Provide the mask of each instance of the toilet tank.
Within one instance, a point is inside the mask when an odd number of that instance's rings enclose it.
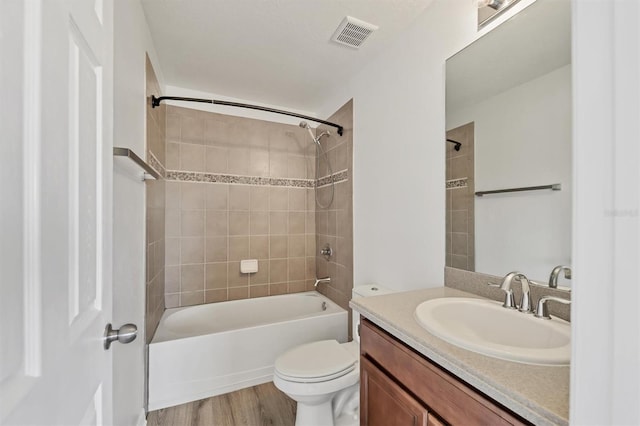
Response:
[[[395,290],[373,283],[374,284],[369,284],[357,286],[352,289],[352,299],[375,296],[380,295],[392,293],[396,292]],[[353,309],[352,314],[352,335],[354,340],[359,342],[360,338],[358,331],[359,326],[360,322],[360,313]]]

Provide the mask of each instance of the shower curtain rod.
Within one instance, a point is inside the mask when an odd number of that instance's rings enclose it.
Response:
[[[461,143],[457,141],[450,139],[447,138],[446,140],[447,142],[455,144],[454,149],[457,151],[459,151],[461,147]]]
[[[254,105],[232,102],[210,99],[205,99],[185,97],[166,96],[156,97],[153,95],[151,96],[152,102],[152,108],[158,107],[163,100],[174,100],[191,102],[208,103],[220,105],[252,109],[275,113],[285,115],[291,116],[323,124],[337,128],[337,132],[341,137],[343,134],[343,126],[327,121],[308,116],[286,111],[275,109]]]

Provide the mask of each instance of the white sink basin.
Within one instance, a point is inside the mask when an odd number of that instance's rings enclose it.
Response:
[[[415,317],[419,324],[429,332],[454,345],[489,356],[521,363],[545,365],[569,365],[571,346],[570,337],[570,323],[559,319],[545,320],[510,309],[503,308],[501,303],[482,299],[462,298],[441,298],[423,302],[416,308]]]

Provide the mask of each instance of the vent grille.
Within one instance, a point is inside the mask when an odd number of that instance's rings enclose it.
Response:
[[[349,16],[345,17],[331,39],[338,43],[349,46],[353,48],[359,48],[372,32],[378,29],[378,26],[365,22]]]

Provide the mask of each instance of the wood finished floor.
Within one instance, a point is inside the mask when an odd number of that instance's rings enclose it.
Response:
[[[296,403],[281,392],[271,382],[264,384],[214,397],[177,406],[150,412],[147,419],[147,426],[265,426],[269,425],[278,426],[294,426]]]

